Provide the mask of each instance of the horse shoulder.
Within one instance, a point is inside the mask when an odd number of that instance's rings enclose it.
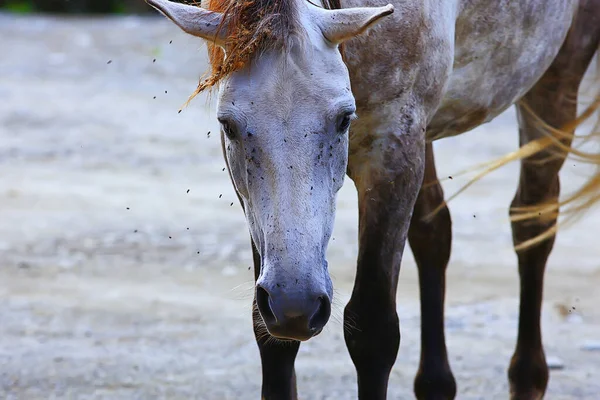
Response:
[[[352,124],[350,154],[389,145],[394,136],[404,135],[423,130],[441,102],[447,82],[452,71],[453,58],[455,15],[458,0],[430,0],[411,2],[393,0],[396,10],[388,19],[345,45],[345,58],[349,69],[353,93],[356,100],[358,119]],[[350,0],[343,6],[370,5],[371,0]]]

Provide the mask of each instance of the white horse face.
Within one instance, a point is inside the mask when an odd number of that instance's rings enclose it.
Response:
[[[328,318],[332,292],[325,254],[334,223],[336,194],[342,185],[347,165],[349,124],[355,110],[354,99],[351,92],[348,72],[337,48],[327,43],[320,32],[308,31],[308,41],[293,44],[286,52],[271,50],[261,55],[248,70],[236,71],[220,85],[217,115],[223,129],[225,154],[235,188],[241,197],[252,237],[261,256],[262,263],[257,286],[258,308],[266,322],[270,318],[282,321],[285,313],[310,313],[315,326],[320,330]],[[291,300],[278,312],[284,296]],[[282,336],[299,337],[281,331]],[[276,334],[277,330],[273,328],[269,332]]]
[[[256,297],[258,309],[270,334],[280,338],[306,340],[321,331],[329,317],[333,292],[325,255],[334,222],[336,195],[342,185],[348,161],[348,131],[355,109],[348,71],[337,48],[339,43],[360,33],[380,18],[393,12],[391,6],[378,8],[362,8],[330,11],[319,8],[307,2],[299,1],[295,18],[301,26],[300,34],[291,40],[285,50],[275,47],[261,52],[246,66],[223,79],[219,87],[217,117],[221,125],[224,151],[231,178],[243,205],[252,238],[261,257],[260,273],[256,285]],[[160,0],[150,0],[150,4],[159,9],[187,32],[222,44],[227,54],[226,37],[219,37],[216,28],[223,18],[219,13]]]

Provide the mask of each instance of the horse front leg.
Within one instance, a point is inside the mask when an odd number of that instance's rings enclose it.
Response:
[[[262,380],[261,399],[266,400],[297,400],[297,392],[294,365],[295,359],[299,349],[300,341],[283,341],[275,338],[269,334],[260,314],[258,310],[255,297],[253,304],[253,324],[256,341],[260,352],[262,371]],[[259,254],[253,241],[252,246],[255,276],[255,280],[259,277],[261,261]]]
[[[358,141],[357,148],[350,147],[349,175],[355,182],[359,196],[359,249],[356,279],[351,298],[344,311],[346,344],[357,371],[359,400],[377,400],[386,399],[389,376],[397,355],[400,341],[399,320],[396,311],[396,292],[401,261],[413,208],[423,177],[424,151],[423,128],[413,126],[410,130],[402,129],[406,134],[391,133],[366,136]]]

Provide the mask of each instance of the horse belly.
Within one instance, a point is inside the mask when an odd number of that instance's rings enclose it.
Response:
[[[491,120],[517,101],[537,82],[555,58],[568,32],[578,5],[578,0],[463,0],[457,17],[453,69],[440,106],[428,125],[427,136],[432,139],[451,136],[465,132]]]

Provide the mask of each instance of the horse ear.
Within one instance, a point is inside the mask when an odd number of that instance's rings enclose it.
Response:
[[[226,24],[222,24],[223,20],[223,14],[218,12],[211,11],[198,7],[173,2],[166,0],[145,0],[148,4],[163,14],[172,21],[184,31],[189,34],[208,40],[220,46],[224,45],[227,35],[227,28]]]
[[[393,13],[394,9],[393,5],[389,4],[387,6],[379,7],[361,7],[333,10],[318,9],[318,19],[321,30],[326,39],[335,44],[339,44],[366,31],[371,26],[377,22],[382,18]]]

